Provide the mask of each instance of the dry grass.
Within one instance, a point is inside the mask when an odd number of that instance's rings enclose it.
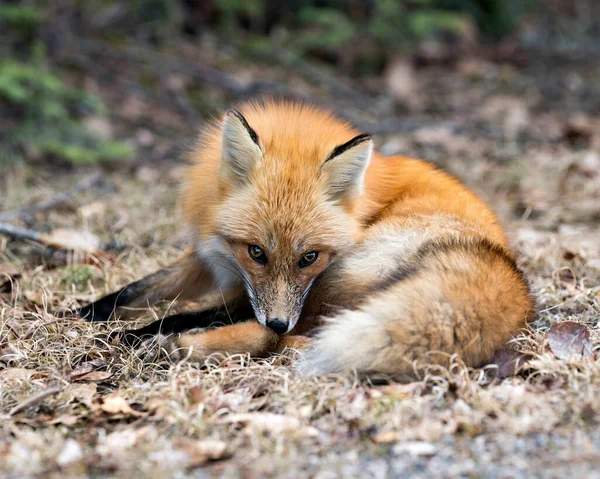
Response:
[[[290,367],[294,354],[257,362],[244,357],[217,358],[204,370],[185,363],[172,365],[137,357],[128,350],[93,340],[108,327],[83,323],[70,316],[68,310],[167,264],[182,246],[176,235],[175,184],[181,177],[181,166],[140,167],[135,174],[110,173],[115,189],[99,197],[84,194],[72,208],[35,217],[35,226],[68,227],[95,232],[105,241],[125,245],[113,265],[90,267],[41,255],[34,247],[0,238],[0,274],[9,273],[13,279],[12,287],[0,277],[0,476],[84,475],[149,476],[223,475],[227,477],[331,477],[442,476],[446,477],[595,476],[594,466],[600,459],[600,362],[588,359],[560,360],[544,348],[544,338],[551,325],[567,319],[588,325],[595,349],[599,349],[600,287],[600,171],[568,170],[568,166],[599,162],[594,146],[580,152],[562,143],[519,143],[508,137],[504,141],[432,131],[380,139],[385,147],[434,157],[491,201],[504,219],[539,302],[540,316],[514,343],[514,347],[534,355],[525,372],[503,380],[493,379],[487,370],[468,370],[457,361],[448,371],[434,371],[415,384],[376,386],[343,377],[302,378]],[[75,182],[84,172],[55,176],[44,171],[16,168],[5,176],[1,207],[7,209],[47,197]],[[552,135],[546,115],[532,115],[523,128]],[[141,315],[142,322],[163,313],[168,306]],[[63,319],[51,312],[68,312]]]

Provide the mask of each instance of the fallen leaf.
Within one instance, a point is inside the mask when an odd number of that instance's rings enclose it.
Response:
[[[104,412],[111,415],[116,415],[121,414],[127,416],[135,416],[137,417],[144,416],[144,414],[133,409],[125,399],[121,396],[119,392],[115,392],[105,397],[100,405],[100,409]]]
[[[385,395],[392,396],[399,399],[403,399],[411,397],[419,394],[423,387],[423,384],[418,382],[414,382],[407,384],[392,384],[380,386],[373,387],[373,389],[382,393]]]
[[[86,361],[79,364],[73,370],[70,375],[72,380],[76,381],[78,378],[98,369],[100,369],[106,366],[105,362],[101,360],[93,360],[91,361]]]
[[[104,371],[93,371],[86,374],[77,377],[74,381],[83,382],[85,381],[90,382],[101,382],[106,380],[112,377],[112,373]]]
[[[565,360],[588,359],[593,358],[592,344],[589,330],[586,325],[571,321],[563,321],[552,326],[547,335],[546,341],[549,349],[557,358]]]
[[[198,441],[182,438],[174,439],[174,446],[188,455],[190,460],[188,467],[192,468],[201,466],[210,461],[213,461],[221,459],[227,456],[227,445],[225,442],[218,440],[210,440],[210,439]]]
[[[43,293],[40,291],[25,290],[24,294],[25,298],[29,301],[34,304],[40,305],[43,304]]]
[[[514,376],[519,372],[523,370],[526,362],[533,357],[533,355],[521,352],[508,348],[502,348],[497,351],[492,360],[490,365],[496,365],[498,368],[491,369],[490,373],[492,377],[504,378],[507,377]]]
[[[201,387],[197,385],[195,385],[188,390],[188,397],[192,405],[196,405],[201,403],[205,400],[205,395]]]
[[[71,427],[78,423],[81,417],[76,415],[66,414],[58,416],[46,421],[46,425],[63,425]]]
[[[97,392],[97,387],[95,383],[85,383],[83,384],[70,384],[65,388],[64,393],[70,398],[77,401],[90,409],[94,408],[93,407],[93,400]]]
[[[382,444],[387,444],[395,442],[398,440],[398,435],[396,432],[392,431],[386,431],[375,434],[372,439],[375,443]]]

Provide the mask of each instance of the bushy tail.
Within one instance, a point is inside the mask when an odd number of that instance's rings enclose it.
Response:
[[[364,374],[380,373],[402,378],[415,375],[419,364],[447,364],[450,357],[457,353],[467,366],[479,366],[489,361],[497,349],[501,347],[525,325],[533,310],[533,303],[525,281],[510,255],[501,247],[479,240],[432,244],[433,250],[424,255],[418,268],[408,276],[373,296],[357,310],[347,310],[327,319],[299,366],[305,373],[346,373],[354,370]]]

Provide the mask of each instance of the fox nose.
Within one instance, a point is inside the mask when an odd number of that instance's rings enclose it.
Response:
[[[276,319],[271,319],[266,322],[267,326],[275,332],[275,333],[280,334],[287,332],[288,324],[283,321],[279,319],[275,318]]]

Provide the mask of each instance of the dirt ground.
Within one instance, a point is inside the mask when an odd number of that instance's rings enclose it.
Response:
[[[23,217],[15,223],[41,232],[63,227],[95,234],[113,259],[85,266],[76,255],[56,254],[28,242],[0,238],[0,477],[82,477],[88,475],[126,477],[337,477],[600,477],[600,365],[598,361],[600,301],[600,67],[589,63],[546,66],[542,60],[521,68],[473,58],[455,64],[411,69],[401,64],[387,82],[395,82],[396,100],[389,94],[378,96],[378,110],[391,112],[383,122],[370,112],[345,105],[297,72],[286,73],[286,80],[296,91],[335,107],[340,113],[373,127],[381,151],[423,157],[458,176],[494,206],[507,230],[538,301],[539,315],[510,347],[528,354],[522,369],[499,380],[492,367],[470,371],[457,361],[450,370],[434,370],[414,384],[373,385],[348,377],[300,377],[293,369],[294,353],[258,362],[244,357],[216,358],[204,370],[186,363],[168,364],[158,358],[141,358],[122,347],[93,340],[100,333],[124,326],[122,322],[94,326],[80,321],[70,311],[170,262],[184,246],[178,232],[176,200],[178,185],[185,177],[185,161],[178,158],[211,108],[193,121],[184,107],[153,104],[153,98],[110,84],[101,92],[113,111],[111,128],[137,145],[138,157],[132,164],[102,168],[103,182],[56,209]],[[0,210],[6,211],[50,198],[98,169],[61,169],[39,166],[13,166],[0,177]],[[546,338],[553,325],[569,320],[583,325],[567,332],[553,329],[559,340],[569,343],[564,349]],[[173,310],[172,304],[141,312],[141,323]],[[171,79],[175,87],[190,80],[184,75]],[[217,103],[225,104],[229,98],[216,91]],[[260,78],[260,67],[246,67]],[[261,74],[278,78],[277,69]],[[392,110],[392,100],[403,107]]]

